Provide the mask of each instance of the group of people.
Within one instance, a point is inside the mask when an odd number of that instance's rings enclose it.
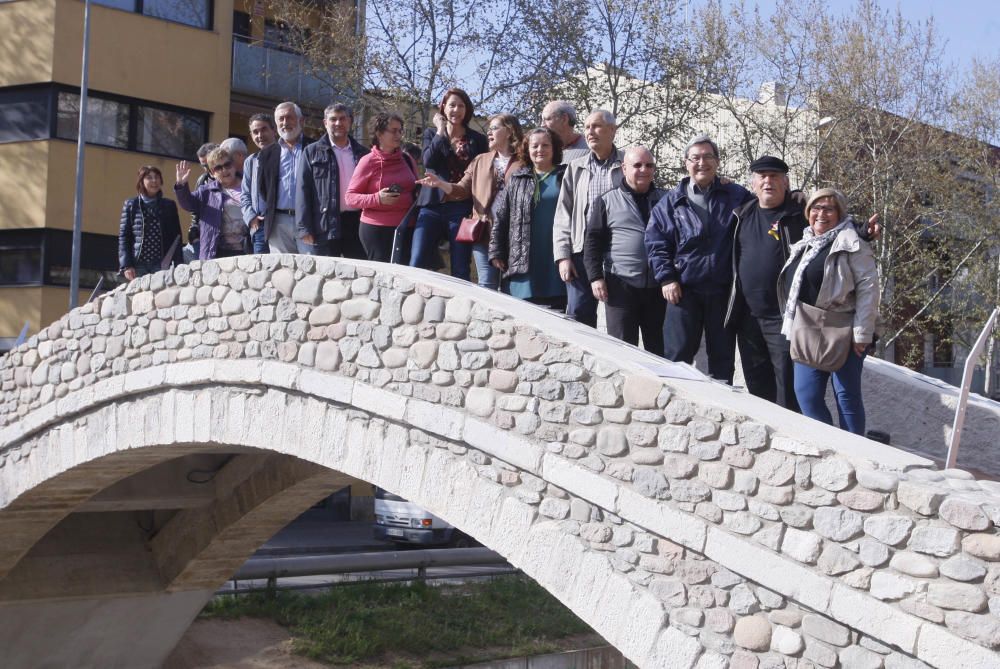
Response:
[[[842,428],[864,435],[865,415],[861,392],[861,364],[873,340],[879,300],[878,278],[869,239],[878,234],[877,218],[857,225],[840,190],[820,189],[808,196],[790,189],[786,162],[766,154],[751,163],[750,191],[719,174],[720,149],[708,135],[692,138],[681,156],[688,175],[669,191],[657,187],[655,157],[641,144],[622,151],[616,144],[617,120],[606,110],[594,110],[584,119],[581,133],[575,108],[561,100],[545,105],[539,127],[526,132],[513,114],[489,116],[485,136],[471,127],[473,104],[463,89],[448,89],[419,147],[403,144],[404,121],[398,114],[380,113],[371,120],[370,149],[352,138],[353,110],[339,103],[324,110],[325,136],[305,147],[301,109],[289,101],[277,106],[273,118],[259,113],[249,120],[250,135],[260,152],[249,156],[244,142],[234,138],[198,150],[203,172],[193,193],[188,184],[191,167],[185,160],[177,164],[174,191],[180,205],[193,214],[189,240],[199,259],[268,252],[342,256],[441,269],[440,243],[447,241],[451,275],[480,284],[565,313],[581,323],[596,327],[598,303],[604,302],[608,333],[656,354],[691,364],[704,339],[710,377],[732,384],[738,347],[748,391],[784,407],[832,424],[824,398],[831,375]],[[128,280],[181,261],[181,233],[176,205],[162,195],[163,176],[155,167],[141,167],[134,197],[123,206],[119,248],[121,272]]]

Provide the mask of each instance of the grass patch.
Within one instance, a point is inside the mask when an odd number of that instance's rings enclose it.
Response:
[[[477,661],[549,652],[562,648],[569,638],[590,635],[594,638],[572,639],[578,647],[603,643],[582,621],[533,581],[515,576],[456,586],[431,587],[422,582],[407,584],[362,583],[338,586],[318,595],[284,592],[218,597],[203,610],[202,617],[231,619],[245,616],[271,619],[288,628],[293,636],[295,653],[331,664],[427,669]]]

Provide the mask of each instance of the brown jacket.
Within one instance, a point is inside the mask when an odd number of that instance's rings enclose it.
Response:
[[[480,219],[492,222],[491,208],[496,195],[496,191],[493,167],[493,161],[498,152],[490,151],[475,157],[468,166],[461,180],[453,186],[452,192],[445,197],[445,201],[461,201],[471,197],[473,204],[473,215]],[[505,181],[509,182],[510,178],[522,165],[516,158],[512,157],[505,175]]]

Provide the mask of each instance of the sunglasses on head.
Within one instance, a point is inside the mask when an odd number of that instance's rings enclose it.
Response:
[[[222,171],[233,167],[233,161],[230,160],[224,163],[217,164],[211,168],[212,173],[217,173]]]

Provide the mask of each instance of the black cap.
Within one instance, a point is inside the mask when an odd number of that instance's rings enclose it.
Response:
[[[788,174],[789,168],[788,166],[782,159],[769,155],[764,155],[750,163],[750,170],[754,172],[775,171]]]

